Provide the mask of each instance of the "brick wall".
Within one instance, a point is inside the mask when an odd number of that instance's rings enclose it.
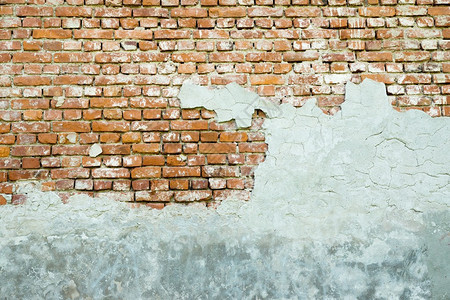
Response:
[[[14,183],[21,180],[40,180],[43,190],[55,190],[65,196],[81,192],[91,194],[105,193],[120,200],[145,202],[156,208],[175,202],[214,204],[230,195],[248,199],[253,183],[252,170],[263,160],[267,146],[260,128],[264,117],[262,113],[255,114],[252,127],[238,130],[232,122],[218,124],[212,120],[214,113],[203,109],[180,109],[177,94],[184,80],[190,78],[203,85],[220,85],[236,82],[275,102],[288,102],[300,107],[307,99],[315,98],[326,114],[335,112],[344,99],[344,83],[349,80],[357,83],[366,78],[384,82],[395,109],[421,109],[434,116],[449,116],[450,44],[450,9],[448,0],[347,0],[78,0],[0,0],[0,170],[0,203],[14,193]],[[89,148],[100,143],[103,153],[95,157],[89,157]],[[14,194],[11,201],[23,202],[23,195]]]

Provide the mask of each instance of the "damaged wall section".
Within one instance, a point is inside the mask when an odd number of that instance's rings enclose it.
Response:
[[[0,207],[1,226],[0,231],[0,294],[21,297],[31,295],[44,298],[168,298],[189,299],[203,297],[217,298],[264,299],[447,299],[450,293],[447,282],[449,271],[448,233],[450,229],[450,168],[449,145],[450,123],[448,119],[431,118],[422,112],[414,111],[399,113],[390,106],[383,84],[366,80],[360,86],[349,83],[342,111],[333,116],[325,115],[312,101],[297,109],[287,104],[281,105],[275,114],[263,123],[269,148],[266,159],[256,170],[254,191],[250,202],[228,199],[214,209],[173,205],[162,210],[132,209],[120,202],[76,195],[64,205],[55,192],[40,192],[30,185],[22,186],[20,192],[30,197],[26,205]],[[188,89],[203,91],[207,96],[197,97],[200,105],[216,92],[187,84]]]
[[[9,158],[0,158],[3,180],[0,184],[3,202],[24,203],[26,196],[13,191],[18,188],[13,182],[36,180],[42,184],[43,190],[54,190],[65,199],[71,195],[83,193],[92,196],[102,195],[121,201],[144,203],[155,208],[161,208],[172,203],[215,205],[230,196],[248,201],[253,185],[253,173],[256,166],[264,160],[267,147],[261,127],[266,114],[254,110],[261,108],[270,115],[277,111],[277,107],[236,84],[229,84],[223,88],[213,89],[185,83],[180,93],[181,105],[176,101],[141,99],[143,110],[124,111],[125,121],[92,121],[92,129],[87,122],[52,122],[53,131],[74,131],[78,132],[59,135],[59,142],[56,141],[56,134],[43,134],[55,138],[55,145],[39,145],[26,146],[22,145],[12,146]],[[40,126],[50,126],[46,123],[12,124],[13,128],[31,131]],[[202,100],[211,100],[211,103],[196,102],[200,96]],[[214,103],[221,105],[217,108]],[[103,142],[91,144],[95,141]]]

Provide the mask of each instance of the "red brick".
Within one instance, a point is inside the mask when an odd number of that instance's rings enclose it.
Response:
[[[101,158],[99,157],[95,158],[89,157],[83,157],[82,160],[82,166],[85,167],[100,167],[101,165]]]
[[[246,132],[222,132],[220,135],[220,141],[223,142],[230,142],[243,141],[247,141],[248,137],[248,136]]]
[[[150,167],[143,167],[135,168],[131,170],[131,177],[140,179],[141,178],[159,178],[161,175],[161,168],[159,167],[154,167],[148,166]]]
[[[1,7],[0,8],[0,15],[12,15],[13,13],[13,7],[9,6],[3,6]]]
[[[166,153],[174,154],[181,153],[182,149],[182,145],[181,144],[173,143],[165,143],[167,144],[163,144],[163,153],[168,154]]]
[[[60,17],[91,17],[92,13],[92,8],[88,7],[75,7],[71,6],[73,7],[56,7],[55,10],[55,16]]]
[[[133,180],[132,182],[132,186],[133,190],[137,191],[144,190],[149,190],[150,188],[150,184],[149,180]]]
[[[57,63],[84,63],[92,61],[92,55],[89,53],[55,53],[54,56],[54,62]]]
[[[209,9],[209,16],[213,18],[221,17],[222,18],[232,18],[245,17],[246,15],[246,11],[245,7],[215,7]]]
[[[167,121],[135,121],[131,123],[131,130],[134,131],[168,131],[169,129],[169,122]]]
[[[130,130],[130,123],[125,121],[93,121],[92,124],[92,131],[97,132],[126,132]]]
[[[92,177],[95,178],[130,178],[130,172],[128,169],[124,168],[100,168],[98,169],[93,169],[92,172]]]
[[[176,121],[171,121],[171,129],[174,130],[207,130],[208,128],[208,121],[200,120],[182,120],[184,121],[178,120],[174,120]]]
[[[174,192],[172,191],[139,191],[135,193],[135,200],[138,201],[144,201],[163,202],[167,202],[171,201]],[[157,208],[162,208],[161,206],[157,206]]]
[[[244,53],[238,53],[231,52],[227,53],[211,53],[209,57],[210,61],[213,62],[244,62]]]
[[[52,146],[52,155],[88,155],[90,146],[86,145],[54,145],[56,146]]]
[[[14,185],[11,183],[1,183],[0,186],[0,193],[8,194],[12,194],[13,193],[13,189]],[[5,205],[6,203],[6,201],[4,197],[2,196],[0,199],[0,205]]]
[[[206,54],[204,53],[175,53],[177,54],[172,54],[172,61],[177,62],[206,62]]]
[[[132,155],[134,156],[129,156],[123,157],[123,166],[126,167],[140,167],[142,164],[142,156],[138,155]]]
[[[171,17],[174,18],[180,17],[183,18],[202,18],[207,17],[208,13],[207,14],[207,9],[201,8],[182,7],[184,8],[173,8],[171,11]]]
[[[199,149],[200,153],[235,153],[236,151],[236,145],[233,143],[203,143],[199,145]]]
[[[47,179],[49,174],[49,170],[12,170],[14,171],[9,171],[9,181],[25,180],[36,179],[40,180]]]
[[[433,16],[444,15],[450,15],[450,7],[446,6],[440,6],[438,7],[432,7],[428,8],[428,14]]]
[[[388,7],[378,6],[376,7],[365,7],[359,8],[359,13],[361,16],[370,17],[391,17],[396,15],[396,9],[393,7]]]
[[[228,199],[239,199],[247,201],[250,200],[250,191],[244,190],[216,190],[213,192],[213,196],[216,201],[222,201]]]
[[[404,74],[406,75],[401,75],[398,79],[398,83],[401,84],[427,84],[431,83],[431,75],[429,74]]]
[[[340,30],[340,38],[343,39],[371,39],[375,38],[375,32],[374,30],[366,29],[346,29],[344,30]]]
[[[102,154],[107,155],[128,155],[131,153],[130,146],[128,145],[101,145],[102,150]]]
[[[145,155],[147,156],[143,156],[143,161],[142,165],[147,166],[162,166],[166,163],[165,162],[164,156],[160,155],[149,155],[151,156]],[[160,153],[158,152],[160,151],[156,152],[154,153]]]
[[[115,30],[114,33],[115,39],[126,39],[145,40],[149,40],[153,39],[153,35],[152,31],[148,30]]]
[[[33,32],[33,38],[38,39],[42,38],[51,39],[67,39],[72,37],[72,32],[71,30],[57,29],[34,29]]]
[[[180,202],[184,202],[203,201],[208,200],[212,198],[212,191],[204,190],[206,191],[199,190],[197,191],[178,191],[174,193],[174,197],[175,201]]]
[[[10,145],[15,143],[16,139],[15,135],[1,135],[0,138],[0,144],[6,145]]]
[[[197,177],[201,175],[200,167],[163,167],[163,177]]]
[[[237,177],[240,175],[239,168],[238,166],[203,166],[202,169],[202,177]]]
[[[290,7],[285,10],[285,16],[288,17],[315,17],[320,16],[321,12],[320,8],[316,7]]]
[[[362,74],[361,77],[362,81],[363,80],[367,78],[380,82],[382,82],[386,84],[390,84],[394,83],[394,79],[391,75],[387,74]]]
[[[131,62],[131,55],[128,53],[100,53],[95,56],[95,62],[100,63],[122,63]]]
[[[53,14],[53,8],[51,7],[43,7],[23,6],[18,6],[16,9],[16,15],[19,16],[52,16]]]
[[[39,158],[23,158],[22,161],[22,168],[27,169],[35,169],[40,168],[40,162]]]
[[[283,8],[277,7],[279,8],[261,7],[249,7],[247,13],[249,17],[279,17],[283,16]]]
[[[133,9],[133,16],[136,17],[167,17],[169,16],[169,12],[167,9],[163,8],[135,8],[137,9]],[[144,5],[145,5],[146,0],[144,0],[143,6]]]
[[[441,38],[443,32],[439,29],[428,29],[420,28],[418,29],[410,29],[406,30],[406,34],[408,38],[410,38],[417,39],[415,38],[421,39],[440,38]]]
[[[199,31],[194,31],[193,36],[194,39],[229,39],[229,35],[228,31],[222,30],[197,30]]]
[[[56,77],[55,77],[53,81],[53,84],[58,85],[88,85],[92,83],[93,82],[93,78],[89,76],[81,75],[61,75]]]
[[[283,55],[283,57],[284,61],[289,62],[290,62],[311,61],[316,60],[319,58],[319,53],[317,52],[285,52]]]
[[[132,9],[124,7],[120,8],[110,8],[100,7],[95,9],[94,17],[103,17],[103,18],[107,17],[116,18],[131,17],[132,13]]]
[[[42,167],[47,168],[53,168],[60,167],[61,165],[60,158],[54,157],[44,157],[41,159],[41,163]]]
[[[302,31],[302,37],[305,39],[325,39],[336,38],[338,37],[338,33],[336,30],[324,29],[306,29]]]
[[[128,132],[122,135],[122,143],[139,143],[141,140],[141,134],[137,132]]]
[[[60,180],[57,180],[55,183],[55,189],[58,190],[70,190],[74,188],[74,186],[75,180],[71,179],[64,179]]]
[[[0,158],[0,168],[3,169],[19,169],[21,164],[20,161],[20,159],[8,158]]]
[[[50,146],[42,146],[38,145],[40,146],[13,146],[11,151],[11,155],[14,156],[46,156],[50,155],[51,151],[51,150]]]
[[[430,52],[424,51],[413,51],[411,52],[404,52],[396,53],[395,56],[396,61],[399,62],[411,61],[415,62],[420,61],[425,61],[430,59]]]
[[[32,133],[49,132],[50,130],[50,123],[40,122],[20,122],[18,123],[13,123],[11,129],[12,133]]]
[[[84,29],[82,30],[74,30],[74,38],[77,39],[113,39],[114,32],[113,30],[109,30],[89,29]]]
[[[110,190],[112,187],[112,181],[95,180],[94,183],[94,190]]]
[[[250,81],[252,85],[281,85],[285,84],[285,80],[284,79],[282,76],[274,75],[254,75],[250,76]]]
[[[266,152],[267,150],[267,144],[263,143],[239,143],[239,151],[240,153],[255,152]]]
[[[393,59],[392,52],[359,52],[358,55],[358,60],[363,61],[393,61]]]
[[[18,76],[14,78],[14,83],[15,85],[24,86],[31,86],[50,85],[51,83],[51,78],[49,77],[35,76]]]
[[[10,153],[10,147],[6,146],[0,146],[0,157],[8,157]]]
[[[151,144],[135,144],[132,146],[133,152],[137,153],[150,154],[155,154],[160,152],[161,151],[161,147],[160,144],[153,143]],[[147,157],[144,157],[144,161],[145,159]]]
[[[90,123],[88,122],[83,122],[75,121],[77,122],[66,121],[63,121],[59,122],[53,122],[52,124],[52,128],[54,132],[90,132],[91,128],[90,127]]]
[[[200,140],[203,142],[217,142],[219,135],[219,133],[217,132],[202,132],[201,135]]]

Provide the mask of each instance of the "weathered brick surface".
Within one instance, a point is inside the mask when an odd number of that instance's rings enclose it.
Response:
[[[212,204],[232,195],[247,199],[253,185],[252,170],[264,160],[267,148],[260,127],[262,115],[255,114],[252,128],[237,130],[233,123],[218,124],[213,121],[213,113],[203,109],[180,109],[177,95],[184,80],[193,77],[201,85],[220,85],[236,82],[275,102],[287,102],[299,106],[312,97],[327,114],[335,112],[344,99],[344,83],[349,80],[357,83],[366,78],[385,82],[392,103],[398,110],[420,109],[434,116],[450,116],[450,56],[448,50],[450,46],[450,9],[446,1],[358,1],[258,0],[233,1],[201,0],[37,1],[3,0],[0,7],[0,155],[1,194],[13,194],[13,183],[19,180],[41,180],[44,189],[69,194],[80,192],[91,195],[112,192],[123,201],[143,201],[158,209],[172,202],[188,203],[194,201]],[[89,157],[89,148],[96,143],[101,144],[102,154],[97,157]],[[0,205],[7,199],[1,196]]]

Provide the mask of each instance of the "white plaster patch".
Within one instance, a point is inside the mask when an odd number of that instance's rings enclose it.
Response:
[[[55,105],[56,107],[60,107],[64,104],[65,100],[65,97],[61,96],[59,97],[55,97],[53,98],[57,101]]]
[[[250,127],[252,116],[255,109],[260,109],[266,113],[269,118],[275,117],[279,112],[278,107],[274,104],[266,100],[261,99],[258,95],[247,90],[235,83],[231,83],[222,88],[216,89],[212,89],[194,84],[190,82],[185,82],[182,87],[178,96],[181,101],[182,108],[189,108],[204,107],[210,110],[214,110],[217,115],[217,122],[223,122],[235,119],[237,127]]]
[[[102,153],[102,147],[98,144],[93,144],[90,148],[89,152],[89,156],[92,157],[96,157]]]

